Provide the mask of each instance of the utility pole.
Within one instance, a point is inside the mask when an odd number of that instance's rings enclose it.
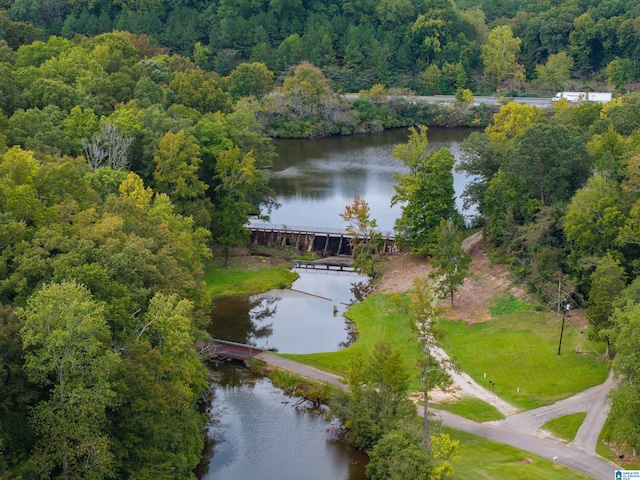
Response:
[[[570,309],[570,305],[567,298],[565,302],[565,303],[563,310],[563,314],[561,330],[558,349],[558,355],[562,354],[561,353],[561,349],[564,327],[567,313]]]

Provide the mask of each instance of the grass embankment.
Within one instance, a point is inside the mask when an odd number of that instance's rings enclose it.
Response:
[[[565,328],[562,354],[558,357],[557,352],[561,319],[549,313],[524,310],[522,302],[507,299],[504,305],[494,305],[494,312],[498,313],[489,321],[468,326],[460,321],[440,321],[447,334],[443,345],[448,354],[454,358],[461,368],[479,383],[513,404],[524,409],[530,409],[550,404],[605,381],[608,371],[608,364],[595,353],[575,353],[580,341],[580,334],[571,328]]]
[[[586,412],[579,412],[573,414],[567,415],[551,420],[540,427],[541,429],[549,432],[558,438],[566,441],[567,442],[571,442],[575,437],[586,416]]]
[[[450,434],[452,439],[460,441],[461,461],[454,465],[454,473],[450,478],[454,480],[470,479],[499,480],[537,479],[554,480],[584,480],[592,478],[579,473],[546,459],[525,451],[462,431],[445,428],[445,432]]]
[[[532,311],[530,305],[511,297],[499,298],[491,309],[496,313],[492,320],[470,326],[458,321],[442,321],[441,325],[447,333],[443,346],[463,370],[484,386],[518,407],[529,409],[549,404],[603,382],[606,378],[608,365],[595,354],[575,354],[575,349],[580,340],[579,334],[570,328],[565,328],[562,356],[556,355],[560,324],[557,317],[548,313]],[[401,304],[404,295],[375,294],[350,309],[346,316],[355,323],[359,341],[342,351],[303,355],[282,355],[288,358],[340,375],[346,374],[350,359],[357,354],[367,355],[379,340],[389,341],[400,351],[405,362],[412,372],[412,389],[420,390],[418,360],[422,354]],[[474,407],[464,404],[458,407],[444,406],[448,410],[456,409],[463,414]],[[492,418],[486,406],[478,406],[484,413],[472,414]]]
[[[608,418],[607,419],[598,439],[596,446],[596,452],[597,454],[627,470],[636,470],[640,469],[640,457],[632,457],[632,450],[626,445],[621,449],[618,448],[614,441],[611,426]],[[624,458],[619,457],[624,454]]]
[[[328,352],[302,355],[296,354],[282,354],[283,357],[289,358],[325,371],[340,375],[346,374],[351,359],[359,354],[365,357],[372,351],[377,343],[382,340],[389,342],[399,351],[407,368],[412,372],[412,382],[410,388],[414,390],[420,390],[419,373],[417,363],[421,355],[421,351],[402,304],[403,295],[375,294],[369,296],[364,302],[354,305],[345,315],[355,324],[358,334],[358,339],[353,345],[336,352]]]
[[[207,292],[214,298],[239,295],[249,295],[264,292],[272,289],[289,287],[298,277],[297,273],[291,271],[291,265],[274,267],[266,263],[247,264],[235,263],[225,266],[219,262],[209,262],[206,266],[204,278],[206,283]]]

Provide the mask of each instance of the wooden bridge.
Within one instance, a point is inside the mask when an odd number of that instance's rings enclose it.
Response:
[[[223,358],[237,360],[245,360],[260,356],[264,351],[264,349],[255,346],[217,339],[210,338],[198,342],[199,349],[212,357]]]
[[[322,256],[333,255],[351,255],[351,243],[354,238],[350,233],[336,229],[315,229],[311,227],[295,227],[283,225],[253,223],[249,225],[251,232],[251,242],[256,245],[262,245],[282,247],[292,247],[301,252],[320,252]],[[390,233],[382,235],[379,253],[396,253],[395,237]]]

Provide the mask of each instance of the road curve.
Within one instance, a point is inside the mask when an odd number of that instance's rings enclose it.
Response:
[[[599,480],[609,480],[613,478],[617,466],[604,460],[595,454],[595,444],[605,419],[607,394],[614,384],[611,376],[604,383],[549,406],[514,415],[504,420],[482,423],[478,423],[450,413],[434,409],[429,410],[446,426],[471,433],[528,451],[556,462],[567,467]],[[579,411],[587,411],[588,414],[574,441],[566,445],[551,440],[536,437],[535,434],[539,426],[554,418]],[[347,388],[339,376],[266,352],[259,357],[268,365],[284,369],[310,379],[331,384],[343,390]],[[418,414],[424,416],[424,407],[418,406]]]
[[[615,383],[611,374],[604,383],[588,389],[578,394],[549,405],[514,415],[494,423],[508,430],[534,436],[540,427],[549,421],[559,417],[578,412],[587,412],[587,416],[576,435],[576,437],[569,445],[574,448],[582,450],[590,454],[594,454],[599,435],[606,419],[607,409],[607,396]]]
[[[565,445],[526,434],[505,429],[493,422],[480,424],[444,411],[436,411],[435,417],[441,420],[446,426],[484,437],[528,451],[550,460],[555,458],[555,462],[599,480],[612,480],[617,469],[615,465],[594,455],[585,452]]]

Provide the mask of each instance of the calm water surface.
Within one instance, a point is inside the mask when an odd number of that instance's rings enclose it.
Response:
[[[330,426],[322,417],[298,412],[292,408],[290,399],[265,379],[257,378],[244,369],[227,365],[221,370],[222,378],[217,385],[213,408],[216,413],[210,427],[211,441],[196,475],[201,479],[239,480],[243,479],[286,480],[310,479],[363,480],[366,457],[347,446],[334,444],[326,430]],[[271,181],[282,207],[271,214],[273,224],[344,230],[345,222],[338,216],[357,194],[369,202],[372,218],[376,218],[381,231],[390,232],[401,208],[388,206],[393,193],[394,173],[405,169],[392,155],[393,147],[407,141],[408,130],[398,129],[374,134],[313,140],[291,140],[276,142],[279,157],[274,163]],[[354,274],[299,269],[300,277],[292,287],[330,300],[288,290],[277,290],[256,296],[216,300],[209,329],[214,337],[275,348],[284,353],[306,353],[338,350],[348,339],[347,323],[342,316],[351,297],[350,284],[360,279]],[[460,159],[460,144],[472,131],[468,129],[429,129],[428,135],[431,149],[446,147]],[[454,173],[454,187],[459,196],[467,181],[466,176]],[[463,206],[458,198],[458,209]]]
[[[339,350],[348,339],[347,323],[343,315],[352,296],[350,289],[352,283],[364,280],[367,277],[351,272],[342,272],[299,268],[294,270],[301,276],[294,283],[291,290],[274,290],[258,295],[247,297],[230,297],[216,300],[208,330],[215,338],[276,349],[282,353],[309,353]]]
[[[296,401],[273,386],[268,379],[257,378],[244,368],[227,365],[220,369],[222,376],[215,389],[214,408],[218,410],[215,421],[209,425],[210,447],[215,453],[209,460],[203,461],[197,472],[199,478],[205,480],[246,480],[250,479],[271,480],[365,480],[364,470],[367,460],[365,455],[346,445],[334,443],[327,429],[330,425],[320,414],[298,412],[292,405]]]
[[[407,142],[409,132],[403,128],[370,134],[312,140],[280,140],[275,143],[278,154],[271,173],[271,184],[277,193],[281,207],[271,213],[271,224],[320,228],[344,229],[346,223],[339,216],[347,205],[352,203],[355,195],[359,195],[369,203],[372,218],[376,219],[381,232],[391,232],[396,218],[400,216],[400,205],[390,207],[390,200],[394,193],[394,173],[407,171],[400,161],[393,157],[392,152],[396,145]],[[472,133],[473,129],[444,129],[432,128],[428,130],[429,148],[436,151],[444,147],[448,148],[458,161],[461,156],[460,144]],[[464,174],[454,172],[454,185],[458,198],[468,180]],[[473,215],[475,210],[463,212],[462,201],[457,198],[458,210],[467,215]]]

